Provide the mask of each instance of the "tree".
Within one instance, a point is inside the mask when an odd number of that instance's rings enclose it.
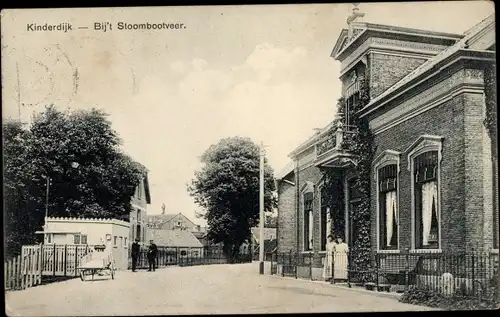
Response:
[[[250,228],[258,224],[259,214],[259,187],[260,153],[259,147],[247,138],[233,137],[223,139],[218,143],[209,147],[201,157],[204,167],[199,171],[195,172],[195,177],[188,187],[188,191],[194,200],[206,211],[200,215],[207,220],[209,239],[215,243],[223,242],[225,255],[230,259],[238,253],[240,245],[250,237]],[[278,205],[273,193],[275,186],[272,169],[265,160],[264,178],[265,210],[271,211]]]
[[[96,217],[119,217],[127,214],[131,211],[130,200],[138,183],[145,173],[145,169],[120,151],[121,141],[103,112],[95,109],[84,111],[62,112],[51,106],[43,112],[35,116],[30,126],[26,128],[18,122],[10,121],[3,124],[4,134],[5,194],[6,241],[8,250],[16,253],[21,245],[35,242],[34,231],[41,229],[45,213],[46,201],[47,179],[49,179],[48,204],[49,216]]]

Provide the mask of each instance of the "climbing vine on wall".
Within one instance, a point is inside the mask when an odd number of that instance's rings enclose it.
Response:
[[[484,71],[485,94],[486,110],[486,117],[484,123],[491,137],[496,141],[497,131],[497,106],[496,83],[496,63],[491,63]]]
[[[370,101],[369,92],[369,81],[361,78],[360,99],[347,109],[350,120],[349,124],[353,126],[350,130],[352,133],[345,134],[341,146],[343,150],[355,155],[357,163],[356,169],[357,177],[353,185],[355,189],[359,192],[361,199],[356,211],[351,214],[352,219],[356,230],[354,234],[356,237],[351,254],[350,269],[356,271],[363,271],[369,269],[371,265],[371,240],[370,236],[371,220],[371,199],[370,186],[371,169],[374,151],[372,143],[372,136],[370,132],[367,120],[358,116],[358,110],[362,109]],[[343,192],[341,182],[339,185],[339,179],[341,176],[338,171],[325,170],[323,172],[325,176],[325,183],[332,187],[327,191],[330,196],[329,200],[333,218],[336,222],[334,226],[338,230],[344,231],[343,217],[335,217],[336,209],[340,207],[344,210],[344,195],[338,192]],[[346,99],[340,98],[337,104],[337,114],[340,121],[345,125]],[[365,78],[369,78],[368,74],[365,74]],[[339,218],[343,220],[339,223]]]

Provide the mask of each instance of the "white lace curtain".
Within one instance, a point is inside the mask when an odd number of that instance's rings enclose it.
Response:
[[[423,234],[423,245],[425,246],[429,245],[429,240],[431,231],[432,215],[433,204],[437,199],[437,185],[435,181],[427,182],[422,185],[422,212]]]
[[[387,246],[391,246],[391,241],[394,233],[393,230],[393,223],[394,219],[399,224],[399,217],[397,207],[396,199],[397,199],[396,195],[396,191],[391,191],[386,193],[385,202],[386,200],[386,242]]]
[[[311,249],[312,249],[313,243],[313,214],[312,210],[309,210],[309,215],[308,219],[309,223],[308,238],[308,248]]]

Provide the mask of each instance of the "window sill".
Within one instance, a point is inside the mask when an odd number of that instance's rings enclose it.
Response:
[[[319,251],[318,254],[322,255],[326,255],[327,252],[325,251]]]
[[[443,252],[442,249],[412,249],[408,251],[411,253],[419,253],[430,254],[441,253]]]
[[[398,254],[402,252],[399,250],[382,250],[384,249],[380,250],[381,249],[377,250],[377,253],[382,254]]]
[[[301,254],[313,254],[313,251],[301,251]]]

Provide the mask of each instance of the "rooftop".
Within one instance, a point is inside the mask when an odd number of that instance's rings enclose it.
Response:
[[[159,246],[177,247],[181,247],[200,248],[204,246],[201,243],[190,231],[184,230],[173,230],[151,229],[146,230],[147,237],[146,241],[153,240],[155,244]]]

